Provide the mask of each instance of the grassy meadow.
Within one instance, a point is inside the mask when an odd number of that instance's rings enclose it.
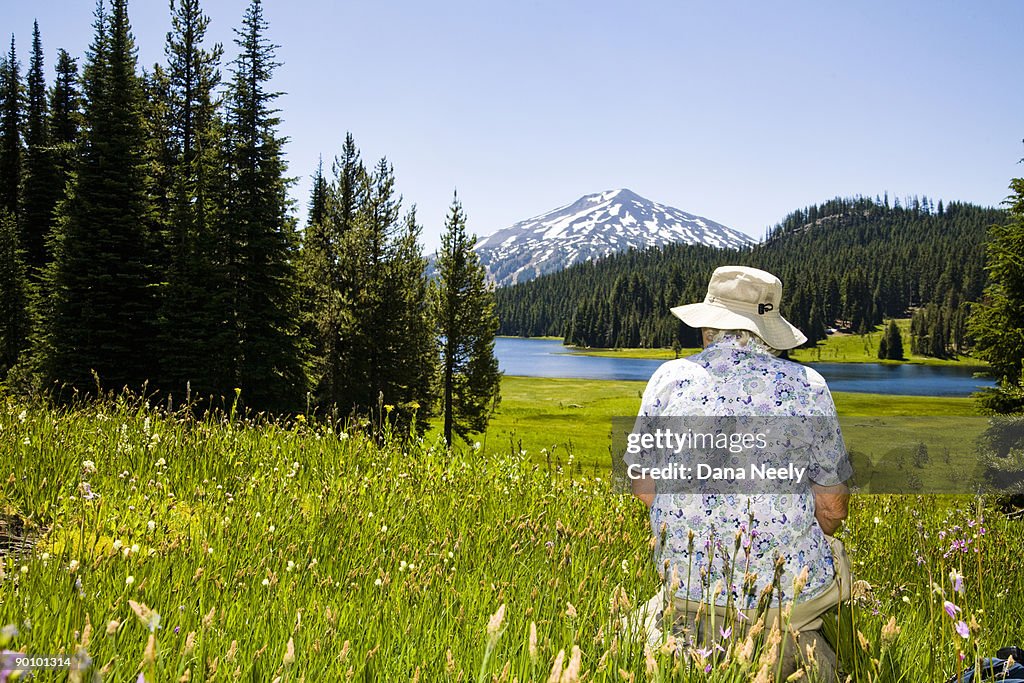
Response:
[[[574,469],[593,473],[610,468],[611,418],[636,415],[646,382],[639,381],[596,380],[504,377],[501,404],[486,433],[480,437],[481,448],[488,453],[525,451],[537,463],[567,466],[571,454]],[[877,440],[891,438],[892,426],[914,429],[916,416],[929,416],[913,431],[922,431],[920,438],[931,443],[933,451],[944,442],[964,441],[964,435],[956,433],[964,423],[970,429],[978,429],[980,422],[977,418],[957,422],[956,418],[975,415],[975,402],[968,398],[931,397],[835,392],[833,396],[840,418],[854,430],[847,439],[876,451],[886,444]],[[934,432],[936,424],[942,424],[947,432]],[[870,417],[876,420],[851,420],[855,417]],[[881,426],[891,428],[883,432]]]
[[[267,424],[224,415],[197,422],[125,399],[69,412],[0,398],[0,515],[27,520],[32,551],[0,555],[0,628],[0,646],[37,655],[67,653],[86,665],[80,680],[211,681],[737,681],[772,680],[773,640],[745,623],[724,624],[715,649],[646,648],[622,632],[620,619],[660,586],[650,556],[649,529],[642,502],[610,492],[603,464],[595,458],[579,471],[568,466],[569,448],[601,447],[593,426],[636,409],[643,383],[505,378],[501,411],[481,443],[447,452],[430,432],[424,439],[372,438],[359,430],[295,422]],[[858,599],[840,651],[855,681],[942,680],[980,656],[1023,639],[1024,574],[1017,572],[1022,524],[970,497],[872,495],[856,498],[842,536],[855,566]],[[846,414],[895,415],[926,409],[963,415],[969,400],[839,395],[836,403]]]
[[[801,348],[791,351],[790,357],[799,362],[837,362],[894,364],[905,363],[931,365],[954,365],[983,368],[987,365],[984,361],[967,356],[951,359],[942,359],[911,353],[910,318],[896,319],[900,329],[905,351],[905,361],[880,361],[877,356],[879,344],[885,328],[880,328],[866,334],[850,334],[840,333],[832,334],[812,348]],[[573,352],[594,356],[669,360],[677,357],[673,349],[578,349]],[[683,357],[697,352],[701,349],[681,349],[678,356]]]

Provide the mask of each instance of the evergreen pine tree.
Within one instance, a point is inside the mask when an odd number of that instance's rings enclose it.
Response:
[[[342,385],[340,350],[342,342],[342,318],[348,312],[342,307],[334,273],[338,260],[338,244],[330,237],[333,232],[330,213],[332,188],[323,174],[322,159],[313,178],[307,223],[303,236],[299,263],[301,286],[301,320],[302,338],[308,341],[308,369],[315,403],[322,408],[338,404],[342,398],[339,392]]]
[[[50,291],[49,316],[40,351],[45,378],[61,381],[87,393],[94,385],[93,372],[108,389],[128,386],[137,390],[155,374],[156,288],[157,274],[153,261],[152,209],[147,162],[142,83],[136,71],[136,51],[127,12],[127,0],[113,0],[108,16],[102,3],[97,8],[94,37],[83,78],[86,99],[82,149],[68,198],[61,204],[55,227],[54,260],[45,277]]]
[[[32,52],[27,79],[27,113],[25,129],[26,152],[25,157],[24,182],[20,230],[27,268],[30,278],[34,280],[39,277],[48,260],[46,245],[51,231],[55,206],[62,193],[62,184],[56,166],[49,133],[48,106],[44,70],[44,59],[38,23],[34,23]]]
[[[362,238],[374,224],[366,214],[366,202],[373,180],[364,167],[350,132],[346,137],[342,152],[333,162],[333,181],[327,182],[321,167],[315,176],[309,209],[309,219],[303,241],[302,265],[303,273],[303,322],[306,338],[310,340],[310,372],[316,403],[325,410],[366,412],[376,405],[376,396],[367,386],[371,372],[364,356],[369,347],[366,327],[374,318],[371,293],[380,281],[368,282],[363,278],[366,241]]]
[[[405,214],[399,233],[395,237],[394,253],[387,268],[386,278],[388,311],[387,318],[390,322],[385,329],[391,354],[384,362],[384,369],[388,377],[388,402],[396,406],[391,418],[403,432],[407,430],[415,414],[417,428],[421,432],[429,426],[426,420],[433,414],[435,381],[435,371],[437,364],[436,341],[431,319],[431,309],[426,269],[427,263],[419,240],[422,230],[416,219],[415,206]]]
[[[23,92],[14,36],[12,35],[9,53],[0,60],[0,376],[4,376],[17,360],[26,343],[28,336],[27,298],[22,238],[18,230],[23,164],[23,146],[21,133],[23,116]]]
[[[243,390],[243,399],[250,407],[280,411],[298,408],[307,387],[299,352],[296,277],[293,255],[298,243],[293,220],[289,215],[283,149],[284,139],[276,134],[280,121],[272,104],[279,94],[266,89],[275,67],[275,46],[266,39],[267,25],[260,0],[251,0],[235,41],[241,51],[236,59],[228,95],[227,118],[227,166],[229,175],[220,238],[226,244],[225,257],[229,282],[232,287],[230,318],[235,339],[233,365],[235,385]]]
[[[328,214],[328,195],[329,189],[327,180],[323,173],[323,162],[322,157],[319,160],[316,173],[313,178],[310,201],[308,207],[308,215],[307,217],[309,226],[323,226],[327,220]]]
[[[203,13],[198,0],[176,0],[172,4],[171,30],[167,35],[167,108],[169,172],[167,183],[169,264],[162,310],[163,377],[169,389],[181,392],[187,388],[195,395],[226,395],[233,389],[230,364],[222,361],[233,356],[233,340],[225,328],[223,312],[229,307],[228,288],[217,259],[224,178],[219,140],[224,127],[218,115],[217,87],[220,82],[219,64],[223,51],[219,43],[207,49],[203,46],[210,19]]]
[[[473,249],[476,239],[466,233],[466,216],[456,195],[451,205],[436,262],[437,276],[434,298],[434,317],[439,338],[443,426],[444,439],[451,446],[453,433],[465,439],[472,433],[479,433],[486,429],[490,414],[500,395],[500,374],[494,351],[494,340],[498,325],[492,288],[486,285],[485,271]]]
[[[78,161],[80,134],[82,123],[82,97],[79,87],[79,77],[76,60],[63,50],[59,50],[54,84],[49,93],[47,132],[48,136],[47,152],[53,173],[51,191],[53,204],[48,231],[44,239],[45,256],[43,269],[38,272],[31,302],[32,324],[32,367],[39,369],[49,353],[48,340],[57,297],[53,296],[51,289],[55,272],[54,257],[60,237],[57,225],[65,208],[62,204],[66,197],[73,170]]]
[[[63,199],[72,164],[75,157],[75,148],[78,141],[81,122],[81,94],[78,86],[79,78],[76,60],[69,55],[64,49],[58,51],[55,81],[49,96],[49,112],[48,135],[57,177],[55,181],[56,195],[55,204]]]
[[[1021,374],[1024,361],[1024,178],[1016,178],[1011,183],[1012,194],[1008,200],[1009,221],[990,227],[987,249],[987,269],[990,277],[982,302],[973,307],[969,327],[974,338],[976,354],[990,363],[990,373],[996,380],[998,386],[982,393],[981,404],[992,413],[1024,413],[1024,379]]]
[[[334,202],[330,214],[334,226],[335,240],[339,240],[352,229],[358,211],[365,200],[367,172],[363,164],[351,133],[347,133],[343,146],[341,157],[335,160],[334,170],[335,174],[333,193]]]
[[[369,174],[363,166],[351,135],[347,136],[342,154],[334,163],[334,181],[328,186],[318,170],[311,198],[309,223],[304,240],[302,258],[305,329],[312,330],[311,370],[317,404],[323,409],[372,416],[377,425],[385,420],[402,431],[408,430],[416,413],[418,429],[424,429],[431,409],[436,350],[429,315],[429,304],[425,266],[414,209],[401,216],[401,198],[395,194],[393,167],[383,158]]]
[[[17,362],[22,351],[25,347],[28,334],[27,298],[25,272],[16,221],[8,211],[0,209],[0,379],[4,378],[12,366]]]
[[[880,357],[891,360],[904,360],[904,350],[900,331],[895,319],[890,319],[884,335],[885,342],[886,354]]]
[[[394,240],[400,226],[400,199],[395,196],[393,167],[382,158],[371,173],[364,174],[361,180],[360,201],[352,218],[352,225],[342,236],[341,260],[343,281],[341,294],[351,313],[351,327],[345,330],[344,360],[344,385],[341,391],[346,407],[361,413],[372,411],[380,402],[394,406],[395,399],[391,396],[387,366],[395,351],[389,344],[389,318],[392,302],[388,301],[391,289],[387,280],[395,249]]]
[[[20,64],[17,58],[15,39],[12,34],[9,53],[0,60],[0,211],[5,211],[18,218],[23,165],[23,144],[21,135],[23,114],[23,100],[24,94],[20,74]]]
[[[167,273],[169,262],[168,248],[171,219],[171,185],[176,163],[172,140],[170,110],[170,80],[166,71],[160,64],[155,64],[151,71],[143,70],[141,78],[143,97],[142,113],[144,122],[145,154],[148,164],[149,182],[148,186],[153,212],[152,224],[154,253],[153,262],[158,266],[160,274],[155,281],[162,282]]]

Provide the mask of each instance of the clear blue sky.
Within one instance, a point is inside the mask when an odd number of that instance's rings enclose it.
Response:
[[[1014,0],[972,3],[937,0],[925,2],[606,2],[602,0],[418,1],[265,0],[265,11],[282,66],[276,75],[291,174],[299,179],[292,192],[304,217],[310,175],[322,153],[327,167],[350,130],[368,163],[387,155],[406,203],[417,203],[427,248],[434,249],[455,187],[469,215],[469,228],[482,236],[595,191],[620,187],[758,236],[792,209],[840,195],[917,194],[995,205],[1005,199],[1010,178],[1024,174],[1024,88],[1020,87],[1024,62],[1024,3]],[[38,18],[50,71],[59,46],[81,56],[91,39],[92,0],[36,0],[4,3],[2,30],[16,32],[24,70],[34,18]],[[162,60],[169,15],[165,0],[135,0],[129,8],[143,65]],[[205,0],[213,35],[233,58],[232,27],[237,26],[248,0]]]

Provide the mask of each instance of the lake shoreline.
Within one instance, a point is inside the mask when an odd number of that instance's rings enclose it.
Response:
[[[848,353],[840,354],[830,347],[826,339],[823,345],[815,348],[797,349],[791,352],[790,359],[803,364],[828,363],[872,364],[886,366],[915,365],[943,367],[975,368],[980,372],[985,370],[990,366],[986,361],[968,356],[962,356],[956,359],[943,359],[911,354],[906,360],[885,360],[873,358],[866,354],[852,355]],[[670,348],[606,348],[565,345],[565,354],[609,358],[656,360],[670,360],[686,357],[699,352],[701,348],[682,348],[677,354]],[[562,341],[561,337],[522,337],[502,335],[498,338],[556,341]],[[860,337],[860,335],[844,335],[843,337]]]
[[[500,369],[509,375],[604,380],[648,380],[662,364],[671,360],[674,355],[671,351],[649,349],[609,351],[591,350],[583,351],[566,347],[557,339],[503,337],[496,340],[495,349]],[[833,354],[823,354],[819,362],[816,357],[809,362],[798,357],[794,360],[818,371],[828,382],[831,390],[876,394],[960,397],[969,396],[992,384],[991,380],[978,376],[977,367],[961,364],[932,365],[921,363],[836,362]]]

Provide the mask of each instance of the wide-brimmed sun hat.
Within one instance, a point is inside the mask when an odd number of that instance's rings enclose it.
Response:
[[[780,279],[768,272],[754,268],[741,266],[724,266],[716,269],[712,275],[704,302],[671,308],[671,312],[685,323],[696,328],[712,328],[726,330],[746,330],[756,334],[772,347],[781,350],[794,348],[807,341],[806,335],[782,317],[779,310],[782,296],[782,283]]]

